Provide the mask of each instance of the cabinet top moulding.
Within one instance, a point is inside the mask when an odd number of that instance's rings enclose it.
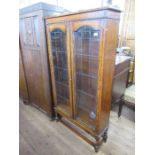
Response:
[[[20,9],[19,12],[20,15],[25,14],[36,11],[42,10],[43,11],[47,11],[61,13],[67,12],[68,14],[69,11],[65,9],[61,8],[63,7],[58,7],[54,5],[49,4],[41,2],[39,3],[38,3],[25,7]]]
[[[54,16],[50,17],[45,17],[46,21],[46,23],[47,25],[51,23],[55,23],[61,21],[68,21],[66,20],[71,21],[69,20],[75,21],[81,19],[79,20],[84,19],[90,19],[105,18],[109,18],[119,20],[120,18],[120,12],[122,12],[121,10],[115,7],[108,6],[110,7],[106,7],[93,9],[83,11],[73,12],[75,13],[70,13],[59,15]]]

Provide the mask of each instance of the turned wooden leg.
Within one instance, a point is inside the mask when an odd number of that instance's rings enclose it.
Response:
[[[100,143],[99,142],[101,139],[101,137],[97,136],[95,137],[96,143]]]
[[[124,102],[122,99],[119,104],[118,117],[120,117],[122,112],[122,109]]]
[[[55,120],[55,116],[52,115],[50,121],[54,121]]]
[[[56,114],[55,119],[57,123],[59,120],[58,116]]]
[[[55,120],[58,121],[59,117],[58,119],[58,115],[56,111],[56,107],[54,108],[55,112]]]
[[[97,136],[95,137],[96,143],[92,146],[94,146],[94,149],[96,153],[99,151],[99,148],[101,144],[101,137]]]
[[[106,142],[108,137],[108,128],[107,128],[104,133],[102,137],[104,142]]]
[[[61,116],[57,114],[56,115],[55,119],[57,123],[58,122],[61,120],[62,116]]]
[[[94,145],[94,149],[96,153],[99,151],[99,146],[98,145]]]

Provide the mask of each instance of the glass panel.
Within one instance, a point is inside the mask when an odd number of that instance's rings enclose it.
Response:
[[[55,75],[56,90],[57,100],[57,106],[62,109],[69,113],[69,91],[68,74],[67,59],[66,42],[66,33],[63,32],[59,29],[55,29],[55,30],[51,32],[51,40],[52,50],[53,60]]]
[[[38,16],[34,16],[34,29],[36,37],[36,43],[39,48],[40,45],[40,36],[39,25]]]
[[[100,35],[100,31],[87,26],[84,26],[74,32],[74,48],[75,68],[76,88],[76,114],[76,118],[95,130],[96,111],[97,99],[97,86],[98,76],[97,78],[98,70],[98,59],[99,51]]]

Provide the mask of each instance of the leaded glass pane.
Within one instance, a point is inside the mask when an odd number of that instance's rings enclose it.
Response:
[[[66,33],[62,31],[59,29],[55,29],[55,30],[51,32],[51,40],[52,52],[53,60],[55,75],[56,91],[57,99],[57,103],[58,107],[62,108],[64,110],[68,111],[69,109],[69,92],[68,75],[67,59],[66,42]]]
[[[76,109],[77,115],[76,113],[76,118],[89,126],[94,129],[95,129],[96,112],[97,100],[97,95],[98,67],[99,48],[100,38],[100,31],[88,26],[84,26],[74,32],[74,48],[75,68],[76,90]]]

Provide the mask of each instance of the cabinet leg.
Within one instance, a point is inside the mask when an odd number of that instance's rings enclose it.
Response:
[[[96,145],[94,147],[95,152],[97,153],[99,151],[99,147],[100,146]]]
[[[60,121],[59,120],[58,116],[55,116],[55,117],[56,122]]]
[[[107,128],[104,133],[102,137],[104,142],[106,142],[108,137],[108,128]]]
[[[120,117],[122,112],[122,109],[124,102],[121,100],[119,104],[118,117]]]
[[[50,121],[54,121],[55,119],[54,115],[53,117],[52,115]]]
[[[55,116],[55,120],[58,121],[58,115],[56,111]]]
[[[57,123],[59,121],[58,114],[56,111],[56,107],[54,108],[55,112],[55,119]]]
[[[61,120],[62,116],[61,116],[57,114],[56,115],[55,119],[57,123],[58,122]]]
[[[29,105],[29,100],[25,99],[23,99],[23,103],[26,105]]]

